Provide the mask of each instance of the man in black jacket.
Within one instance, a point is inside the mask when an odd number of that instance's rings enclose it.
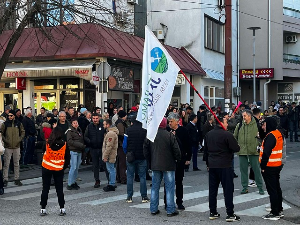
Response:
[[[22,121],[23,126],[25,131],[25,136],[23,142],[23,152],[22,159],[23,165],[27,165],[28,164],[33,163],[33,158],[35,147],[35,136],[36,132],[35,125],[32,119],[31,120],[32,114],[31,110],[27,109],[25,111],[25,115]]]
[[[199,108],[199,111],[197,113],[197,125],[199,136],[199,140],[201,145],[202,145],[203,139],[204,138],[203,133],[203,127],[207,119],[207,114],[206,107],[203,105],[202,104]]]
[[[206,135],[205,139],[204,152],[206,160],[207,166],[209,169],[209,202],[210,214],[209,219],[213,220],[219,218],[220,216],[217,211],[217,198],[219,183],[221,182],[223,189],[227,214],[226,221],[229,222],[236,221],[240,220],[240,217],[235,215],[233,209],[234,208],[233,201],[234,184],[233,179],[234,179],[232,165],[233,153],[239,152],[240,148],[237,142],[232,134],[221,127],[218,123],[215,128]],[[217,117],[222,123],[225,129],[227,129],[228,124],[226,119],[222,115]]]
[[[287,123],[289,123],[287,115],[285,113],[284,107],[282,106],[279,108],[278,115],[280,119],[280,125],[283,130],[284,128],[284,132],[286,139],[288,136],[288,128],[289,124]]]
[[[191,145],[191,149],[193,156],[192,161],[193,159],[193,171],[198,171],[200,170],[197,165],[197,158],[199,142],[199,137],[198,130],[196,125],[197,123],[197,116],[194,114],[193,114],[189,116],[190,121],[186,126],[187,131],[188,129],[188,133],[190,137]]]
[[[142,199],[142,203],[146,203],[150,201],[150,200],[147,196],[146,176],[147,170],[147,162],[144,156],[143,151],[143,144],[146,137],[147,131],[142,128],[142,123],[136,120],[136,113],[130,116],[130,120],[132,125],[126,130],[126,134],[124,135],[123,148],[125,153],[131,152],[134,156],[134,161],[130,162],[127,161],[127,197],[126,202],[132,202],[133,190],[133,184],[134,174],[137,170],[140,180],[140,191]]]
[[[166,196],[167,206],[166,208],[168,217],[175,216],[179,214],[175,208],[174,195],[175,183],[175,179],[176,161],[181,161],[181,155],[180,151],[175,135],[165,130],[167,125],[167,119],[163,118],[162,122],[160,123],[156,137],[154,142],[150,142],[147,138],[144,144],[144,154],[146,159],[150,162],[150,166],[152,171],[152,182],[151,195],[150,210],[152,215],[156,215],[161,212],[158,210],[159,198],[159,190],[162,178],[164,178],[165,185],[166,191]]]
[[[92,118],[93,123],[89,124],[85,132],[84,139],[86,143],[90,148],[90,153],[91,151],[93,169],[95,182],[94,188],[99,188],[100,186],[99,171],[99,163],[100,161],[104,169],[105,168],[106,168],[104,163],[102,160],[102,149],[105,131],[101,124],[99,123],[100,117],[99,119],[99,114],[93,113]]]
[[[289,125],[290,137],[290,141],[293,142],[293,135],[294,133],[294,138],[295,142],[298,142],[298,135],[297,130],[298,132],[299,115],[299,110],[296,106],[296,103],[294,102],[292,102],[292,104],[290,108],[289,109],[288,117],[289,119]]]
[[[191,153],[190,141],[190,137],[189,137],[187,129],[185,127],[179,126],[179,122],[180,116],[176,113],[169,113],[168,119],[169,123],[170,130],[175,136],[179,146],[181,153],[181,160],[177,162],[177,165],[175,173],[176,195],[176,203],[178,207],[179,210],[185,210],[185,207],[183,205],[183,181],[185,165],[189,165],[190,163],[192,152]],[[164,199],[165,201],[165,205],[166,203],[166,195]]]

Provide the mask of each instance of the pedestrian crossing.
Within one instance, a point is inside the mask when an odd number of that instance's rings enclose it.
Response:
[[[75,192],[64,189],[65,199],[68,204],[78,204],[88,206],[98,206],[118,202],[125,207],[135,208],[138,210],[149,210],[150,206],[150,203],[141,203],[141,198],[138,191],[136,192],[133,198],[133,203],[125,203],[125,199],[127,198],[126,191],[126,186],[122,186],[118,187],[116,192],[105,193],[102,189],[93,189],[94,182],[80,183],[80,190]],[[241,216],[260,217],[266,214],[265,207],[268,202],[269,204],[269,197],[267,194],[261,195],[254,188],[252,192],[243,195],[239,194],[239,190],[235,188],[235,193],[233,201],[235,206],[235,213]],[[35,178],[33,179],[23,181],[24,186],[18,187],[11,187],[12,183],[9,183],[9,187],[5,189],[5,194],[0,197],[0,201],[18,201],[26,199],[33,199],[37,200],[41,196],[42,184],[41,178]],[[209,190],[195,190],[195,187],[188,186],[184,186],[184,195],[183,200],[186,207],[186,212],[195,213],[209,213],[209,208],[208,198]],[[220,187],[218,193],[219,193],[217,203],[218,209],[225,208],[225,204],[222,193],[224,192]],[[48,202],[57,204],[57,199],[55,189],[51,188],[49,192],[49,197]],[[164,190],[162,186],[159,191],[160,195],[159,205],[164,207],[163,192]],[[285,210],[292,208],[283,202],[283,206]],[[151,195],[151,190],[149,187],[146,194]],[[139,186],[138,184],[134,189],[137,191]],[[252,205],[249,209],[245,205]]]

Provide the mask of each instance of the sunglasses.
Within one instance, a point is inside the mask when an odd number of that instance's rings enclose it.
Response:
[[[8,117],[13,117],[15,115],[8,115]]]

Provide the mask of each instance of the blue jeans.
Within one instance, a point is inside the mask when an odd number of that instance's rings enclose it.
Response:
[[[128,163],[127,161],[127,195],[128,197],[132,197],[133,195],[133,184],[134,174],[137,168],[140,179],[140,192],[142,197],[147,197],[146,175],[147,169],[147,161],[145,160],[136,160],[132,163]]]
[[[164,178],[165,187],[166,191],[167,214],[172,214],[175,210],[174,192],[175,186],[175,171],[152,171],[152,184],[151,193],[150,210],[152,214],[158,210],[159,200],[159,191],[162,178]]]
[[[296,142],[298,139],[298,133],[297,135],[298,127],[298,121],[289,121],[289,125],[290,137],[291,142],[293,139],[293,131],[294,133],[294,138]]]
[[[22,161],[23,165],[32,164],[33,162],[33,158],[35,147],[35,136],[28,136],[23,139],[23,154]]]
[[[75,183],[78,175],[78,171],[80,163],[81,163],[81,159],[82,153],[74,152],[75,151],[70,151],[71,160],[70,161],[70,167],[68,179],[68,185],[70,186]]]
[[[106,170],[108,171],[109,175],[109,185],[113,185],[113,186],[115,185],[116,177],[116,173],[114,165],[114,163],[106,162]]]

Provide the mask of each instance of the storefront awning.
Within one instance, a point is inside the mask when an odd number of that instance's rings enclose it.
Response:
[[[208,78],[221,81],[224,81],[224,74],[222,72],[214,71],[216,70],[207,69],[203,68],[206,73],[206,77],[204,78]]]
[[[90,81],[92,80],[92,70],[93,64],[97,61],[94,59],[89,60],[84,60],[62,61],[40,62],[18,63],[8,63],[1,78],[31,77],[53,77],[70,76],[74,76]]]

